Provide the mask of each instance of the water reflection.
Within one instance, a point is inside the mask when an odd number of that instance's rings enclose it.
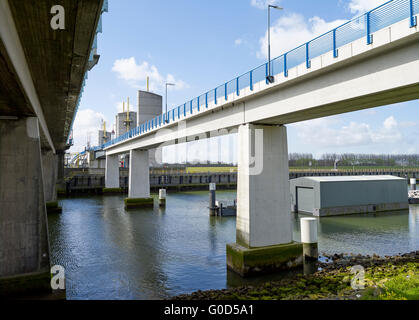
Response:
[[[167,298],[173,295],[199,290],[218,289],[246,284],[256,284],[262,281],[281,279],[295,273],[303,273],[304,269],[282,272],[272,276],[244,279],[226,269],[225,252],[227,243],[235,242],[235,217],[210,217],[208,210],[208,192],[187,192],[167,195],[166,208],[156,206],[152,209],[140,209],[125,211],[123,203],[123,196],[89,197],[60,200],[63,210],[62,215],[49,215],[49,226],[52,263],[63,265],[66,269],[68,299],[152,299]],[[384,255],[419,250],[419,205],[409,207],[411,211],[362,216],[327,217],[318,220],[319,240],[319,251],[329,254],[346,252],[351,253],[371,254],[375,253]],[[237,193],[230,191],[217,191],[218,201],[232,202]],[[299,240],[299,215],[293,215],[294,240]]]

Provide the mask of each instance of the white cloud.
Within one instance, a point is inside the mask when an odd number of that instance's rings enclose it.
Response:
[[[243,44],[243,40],[239,38],[235,40],[235,45],[238,46],[242,44]]]
[[[384,3],[388,1],[389,0],[351,0],[348,5],[349,10],[350,10],[352,14],[358,15],[362,14],[374,8],[379,6]]]
[[[113,66],[112,71],[117,73],[119,78],[124,80],[128,82],[133,88],[145,87],[147,76],[150,78],[150,91],[162,90],[165,86],[165,82],[170,82],[176,84],[173,90],[181,90],[189,86],[183,81],[175,78],[172,74],[162,75],[158,70],[156,66],[148,64],[147,60],[138,65],[134,57],[123,59],[119,59],[115,61]]]
[[[314,145],[322,147],[345,147],[354,146],[377,145],[384,145],[400,143],[404,140],[402,132],[403,125],[396,120],[392,115],[384,120],[381,127],[374,130],[369,124],[363,123],[352,122],[339,128],[335,128],[338,121],[334,118],[323,118],[292,124],[297,130],[299,138],[306,144]]]
[[[104,115],[91,109],[83,109],[78,111],[75,120],[73,127],[73,135],[74,145],[71,150],[71,152],[78,152],[83,151],[86,145],[89,138],[92,146],[96,146],[98,143],[98,131],[101,127],[102,120],[106,120]]]
[[[310,18],[307,22],[301,14],[292,13],[281,17],[271,26],[271,57],[276,57],[330,30],[346,22],[346,20],[336,20],[328,22],[317,16]],[[266,59],[268,55],[268,35],[266,31],[265,36],[260,39],[260,49],[256,56],[262,59]]]
[[[280,2],[280,0],[251,0],[251,6],[255,7],[259,9],[266,9],[268,5],[278,5]]]

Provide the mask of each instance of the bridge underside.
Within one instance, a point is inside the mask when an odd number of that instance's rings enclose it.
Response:
[[[64,150],[76,108],[77,100],[81,90],[98,22],[102,8],[102,0],[93,1],[85,0],[63,0],[58,2],[65,10],[65,30],[52,30],[50,23],[53,16],[50,12],[52,7],[58,3],[54,0],[44,1],[8,1],[10,11],[18,38],[14,38],[11,26],[7,26],[9,30],[3,30],[0,39],[0,116],[20,117],[29,116],[44,117],[46,126],[42,128],[42,147],[49,147],[46,135],[50,136],[56,150]],[[36,92],[31,92],[23,78],[25,74],[21,69],[24,62],[11,49],[16,41],[20,41],[29,74],[26,75],[33,84]],[[37,96],[41,108],[37,111],[33,99],[32,94]],[[2,3],[2,11],[6,4]],[[2,18],[7,19],[3,12]]]

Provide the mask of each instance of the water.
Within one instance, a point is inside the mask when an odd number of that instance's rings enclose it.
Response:
[[[218,289],[284,277],[289,273],[245,280],[226,270],[225,244],[235,242],[235,217],[208,217],[208,192],[187,192],[167,195],[167,209],[141,209],[126,211],[123,206],[123,196],[89,197],[60,200],[63,210],[62,214],[49,216],[49,228],[52,264],[64,265],[66,273],[67,299],[160,299],[198,290]],[[419,206],[411,206],[410,212],[381,214],[367,217],[353,216],[324,218],[319,221],[319,251],[329,254],[345,252],[388,255],[419,250]],[[236,195],[235,191],[217,191],[217,200],[232,202]],[[299,219],[294,216],[294,239],[299,239]]]

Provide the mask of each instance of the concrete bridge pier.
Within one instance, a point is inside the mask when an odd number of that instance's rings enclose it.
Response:
[[[260,273],[266,273],[302,265],[303,259],[303,249],[301,244],[292,242],[292,227],[288,161],[287,132],[285,126],[244,124],[240,126],[238,132],[238,174],[237,199],[236,243],[227,245],[227,267],[243,276],[247,276]]]
[[[128,193],[128,198],[125,199],[125,204],[126,208],[151,207],[154,205],[154,199],[150,197],[150,190],[149,167],[149,150],[130,150],[129,182]]]
[[[119,179],[120,175],[119,170],[119,159],[118,155],[106,155],[105,181],[105,185],[104,192],[117,191],[121,190],[120,189],[120,184]]]
[[[33,293],[50,292],[50,259],[47,220],[44,192],[43,175],[38,119],[34,116],[15,120],[0,120],[0,295],[25,294]]]
[[[46,204],[47,212],[50,213],[58,213],[62,212],[62,208],[58,204],[57,197],[58,173],[60,164],[59,163],[60,157],[51,150],[42,150],[42,161],[43,173],[44,195]]]

